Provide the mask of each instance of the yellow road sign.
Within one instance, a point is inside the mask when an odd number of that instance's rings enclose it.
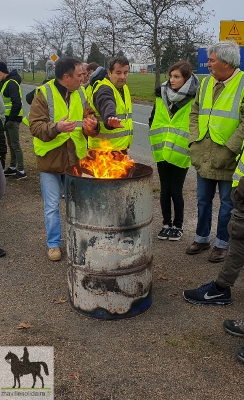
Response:
[[[54,63],[59,57],[58,56],[58,55],[54,53],[55,54],[52,54],[50,58],[51,58]]]
[[[220,22],[220,40],[232,40],[236,41],[239,46],[244,46],[244,21],[237,21],[233,20],[227,21],[223,20],[221,21]]]

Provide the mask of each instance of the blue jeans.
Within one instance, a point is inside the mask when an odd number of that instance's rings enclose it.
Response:
[[[217,233],[214,244],[216,247],[225,249],[228,248],[229,235],[227,230],[227,226],[230,219],[231,213],[233,206],[231,199],[232,181],[228,181],[214,180],[203,178],[197,173],[197,188],[198,210],[198,220],[196,232],[195,241],[199,243],[206,243],[210,242],[210,236],[212,220],[212,204],[216,191],[217,183],[219,189],[220,205],[218,217]]]
[[[44,202],[44,209],[45,223],[47,235],[47,244],[49,248],[57,247],[61,246],[62,235],[62,231],[60,215],[60,206],[61,190],[61,186],[65,187],[65,174],[55,174],[40,172],[40,179],[42,195]]]

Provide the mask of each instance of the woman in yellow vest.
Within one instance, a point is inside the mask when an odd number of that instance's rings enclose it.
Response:
[[[198,78],[193,74],[191,64],[187,61],[181,60],[169,67],[169,79],[156,89],[156,101],[149,122],[150,129],[149,133],[149,137],[152,153],[157,166],[161,188],[160,200],[163,218],[163,226],[157,237],[163,240],[168,239],[174,241],[180,240],[183,232],[184,201],[182,192],[185,179],[190,163],[190,155],[188,147],[189,127],[189,116],[196,91],[199,85]],[[171,208],[171,201],[172,199],[174,210],[174,217]]]

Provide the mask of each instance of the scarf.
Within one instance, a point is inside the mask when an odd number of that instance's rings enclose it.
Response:
[[[176,91],[172,89],[170,84],[170,80],[169,80],[165,82],[161,85],[161,96],[170,113],[172,113],[172,108],[175,106],[179,109],[183,107],[186,104],[193,98],[195,97],[196,92],[199,85],[199,82],[197,77],[193,72],[191,76],[178,91]]]

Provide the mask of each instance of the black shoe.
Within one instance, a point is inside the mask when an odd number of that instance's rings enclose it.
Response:
[[[216,286],[214,281],[211,282],[198,288],[194,290],[185,290],[183,293],[184,298],[189,302],[194,304],[205,305],[228,305],[232,304],[231,293],[231,292],[230,288],[226,288],[225,292],[221,292],[216,289]]]
[[[5,170],[4,171],[4,175],[7,176],[12,176],[16,175],[17,171],[16,169],[13,169],[9,167]]]
[[[0,257],[2,257],[6,255],[6,252],[2,249],[0,249]]]
[[[183,234],[183,230],[182,228],[178,228],[174,226],[171,229],[171,230],[168,237],[170,241],[176,241],[180,240]]]
[[[27,178],[27,175],[24,171],[23,173],[19,171],[17,171],[16,174],[15,178],[18,180],[24,179]]]
[[[242,320],[225,320],[223,324],[224,330],[228,333],[232,335],[240,337],[244,337],[244,321]]]
[[[236,355],[239,360],[243,362],[244,362],[244,347],[240,347],[242,348],[237,348],[236,351]]]
[[[172,228],[173,227],[171,227],[168,225],[164,225],[164,226],[160,232],[159,231],[157,238],[158,236],[158,240],[159,239],[165,240],[168,239],[170,232]]]

